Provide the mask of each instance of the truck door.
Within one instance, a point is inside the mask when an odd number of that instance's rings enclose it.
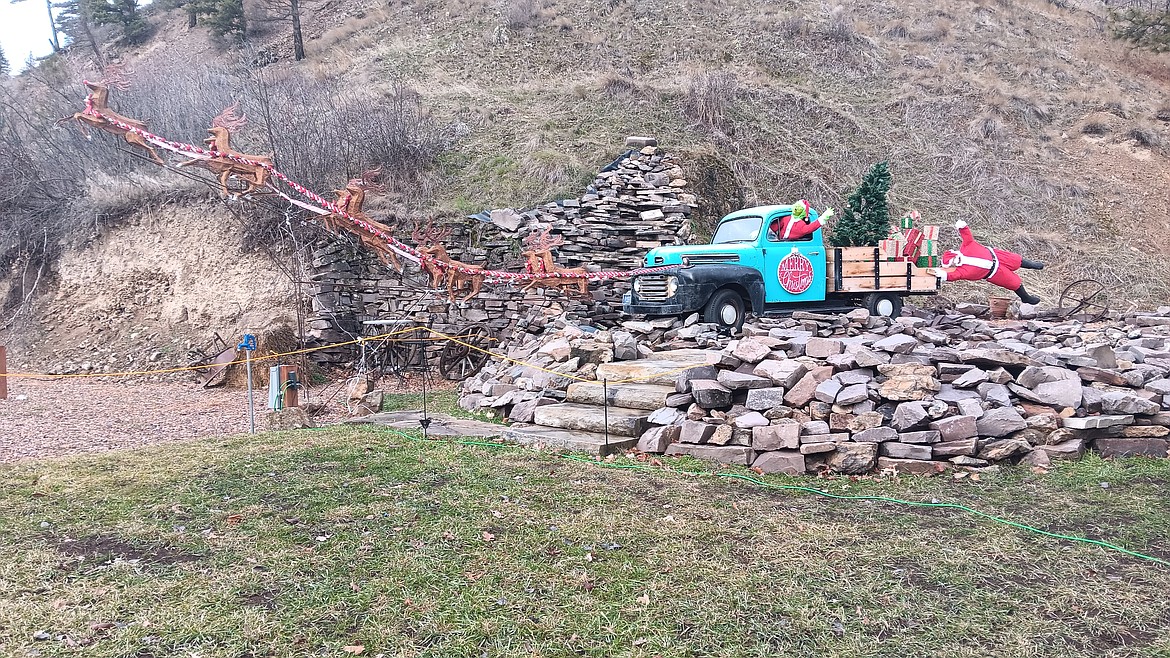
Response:
[[[826,250],[823,244],[822,231],[818,229],[802,240],[785,241],[776,229],[786,219],[790,212],[784,211],[766,218],[765,230],[761,232],[760,243],[763,259],[763,276],[765,284],[765,301],[771,303],[824,301],[826,294]]]

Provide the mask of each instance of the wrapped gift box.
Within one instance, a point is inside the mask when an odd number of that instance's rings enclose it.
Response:
[[[914,228],[915,223],[920,220],[920,214],[915,209],[902,216],[899,222],[900,229],[907,230]]]
[[[941,264],[941,260],[939,256],[935,255],[919,255],[915,262],[916,266],[924,268],[929,267],[939,267]]]
[[[887,239],[879,241],[879,254],[881,259],[889,261],[903,260],[903,255],[904,241],[895,239]]]
[[[912,260],[917,258],[919,249],[923,241],[923,233],[918,229],[910,229],[906,234],[905,244],[902,251],[902,255]]]
[[[935,241],[939,239],[940,227],[936,225],[928,225],[922,227],[921,231],[925,240]]]

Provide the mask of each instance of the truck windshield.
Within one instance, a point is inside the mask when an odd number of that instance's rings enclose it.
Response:
[[[721,222],[711,240],[712,244],[743,242],[754,242],[758,237],[762,222],[762,217],[756,216],[747,216]]]

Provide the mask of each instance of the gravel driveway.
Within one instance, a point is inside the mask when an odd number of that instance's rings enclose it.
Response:
[[[0,401],[0,463],[25,459],[128,448],[205,436],[221,436],[248,432],[247,393],[241,389],[204,389],[189,383],[110,383],[70,380],[43,381],[23,379],[9,381],[9,399]],[[326,413],[315,419],[318,425],[334,421],[346,413],[341,393],[330,405]],[[257,429],[263,431],[267,397],[266,389],[255,393]],[[338,388],[334,385],[309,391],[310,400],[318,400],[321,393],[330,395]]]

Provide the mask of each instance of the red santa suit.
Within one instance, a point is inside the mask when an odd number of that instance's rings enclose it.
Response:
[[[941,260],[944,268],[937,271],[939,278],[944,281],[966,280],[971,281],[986,280],[993,284],[1014,292],[1023,284],[1016,272],[1021,266],[1023,258],[1017,253],[987,247],[977,242],[966,222],[960,220],[956,225],[962,240],[958,253],[951,251],[945,252]]]
[[[792,214],[780,218],[774,222],[772,228],[778,241],[799,241],[809,236],[817,230],[823,227],[822,219],[826,219],[832,215],[831,208],[823,215],[810,220],[813,213],[807,201],[802,200],[794,204]]]

